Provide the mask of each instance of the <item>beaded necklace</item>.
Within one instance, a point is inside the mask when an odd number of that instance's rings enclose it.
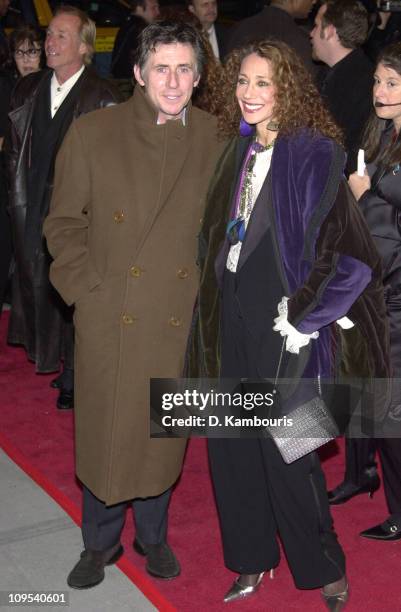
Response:
[[[229,242],[232,246],[244,240],[246,231],[246,218],[249,218],[253,207],[253,196],[252,179],[254,178],[253,171],[255,164],[257,154],[272,149],[275,143],[275,138],[271,143],[265,146],[255,141],[251,146],[251,152],[244,171],[244,178],[240,190],[238,202],[236,208],[236,217],[228,223],[226,233]]]

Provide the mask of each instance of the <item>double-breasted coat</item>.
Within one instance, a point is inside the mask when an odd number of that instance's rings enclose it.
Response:
[[[191,106],[186,109],[185,125],[179,120],[157,126],[155,110],[139,85],[130,100],[118,106],[93,113],[75,122],[66,137],[57,160],[55,184],[50,214],[45,223],[45,233],[54,262],[51,268],[51,280],[68,304],[75,303],[76,373],[76,468],[78,477],[99,498],[109,505],[132,498],[158,495],[172,485],[179,475],[185,448],[185,440],[149,439],[149,382],[152,377],[179,377],[182,372],[185,348],[198,282],[196,262],[197,240],[207,186],[221,149],[216,139],[216,122],[211,116]]]

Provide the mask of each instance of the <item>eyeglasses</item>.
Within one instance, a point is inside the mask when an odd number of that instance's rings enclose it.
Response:
[[[41,54],[42,50],[42,49],[35,48],[31,48],[25,51],[21,49],[19,49],[15,50],[14,55],[17,58],[22,58],[26,56],[30,59],[36,58],[37,57]]]

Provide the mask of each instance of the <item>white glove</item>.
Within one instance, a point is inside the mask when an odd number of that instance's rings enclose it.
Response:
[[[281,336],[286,337],[286,350],[291,353],[299,354],[300,347],[301,348],[309,343],[310,339],[316,339],[320,336],[318,331],[308,334],[304,334],[297,331],[295,327],[290,324],[287,319],[288,315],[288,308],[287,303],[289,298],[283,297],[281,301],[278,305],[278,310],[279,316],[273,320],[275,324],[273,327],[273,331],[279,331]]]
[[[354,323],[347,317],[345,316],[340,319],[339,319],[335,322],[343,329],[351,329],[353,326],[354,328]]]

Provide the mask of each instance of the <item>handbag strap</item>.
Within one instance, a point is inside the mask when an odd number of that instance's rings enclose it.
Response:
[[[278,379],[282,363],[284,352],[286,340],[286,337],[284,337],[282,345],[279,359],[276,374],[274,384],[274,388],[276,388],[277,387]]]

